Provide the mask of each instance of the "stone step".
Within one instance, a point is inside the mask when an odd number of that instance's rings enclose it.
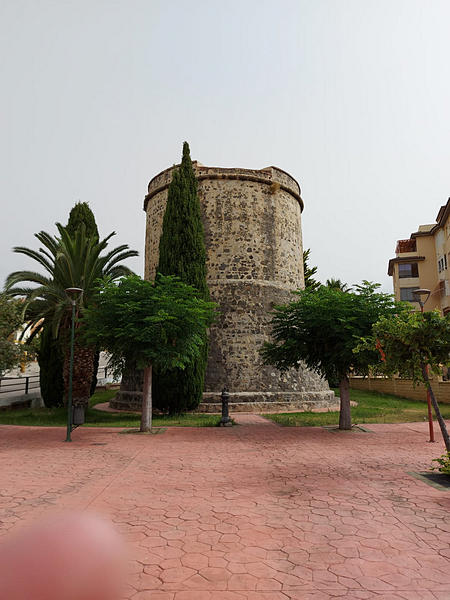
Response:
[[[229,402],[229,409],[230,415],[234,412],[259,413],[303,412],[308,411],[315,412],[329,412],[339,410],[339,402],[330,403],[325,407],[317,407],[317,402],[311,401],[297,402],[299,403],[291,402]],[[203,413],[222,413],[222,403],[206,402],[202,402],[196,410],[196,412]]]

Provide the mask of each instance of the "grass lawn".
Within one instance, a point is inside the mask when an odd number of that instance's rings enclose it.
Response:
[[[67,408],[42,408],[40,409],[21,409],[0,411],[0,424],[36,426],[67,426]],[[90,409],[86,414],[86,422],[84,426],[91,427],[108,427],[135,428],[140,426],[140,415],[131,413],[110,413],[99,411],[92,408],[97,404],[107,402],[116,394],[114,390],[96,392],[90,399]],[[209,427],[216,426],[221,418],[217,415],[203,414],[188,414],[172,417],[153,417],[153,425],[157,427],[178,426]]]
[[[350,399],[358,403],[357,407],[351,407],[352,424],[388,423],[401,423],[427,420],[427,403],[405,399],[395,396],[357,390],[350,390]],[[301,426],[308,427],[312,426],[339,425],[339,412],[318,413],[304,412],[302,413],[284,413],[263,415],[267,418],[283,426]],[[440,403],[441,414],[446,419],[450,419],[450,405]],[[339,396],[339,391],[335,389],[335,394]]]

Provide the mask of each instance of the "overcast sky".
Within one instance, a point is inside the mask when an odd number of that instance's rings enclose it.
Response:
[[[139,273],[143,273],[145,215],[142,208],[148,182],[158,172],[180,160],[183,140],[190,142],[192,158],[211,166],[261,168],[276,164],[299,180],[305,205],[303,216],[304,248],[311,248],[311,263],[317,265],[321,281],[333,276],[351,284],[366,279],[381,282],[385,290],[392,291],[386,263],[394,254],[396,239],[406,238],[422,223],[432,223],[450,193],[450,2],[446,0],[271,0],[162,0],[86,1],[0,0],[0,180],[1,218],[0,281],[12,270],[34,268],[31,260],[11,252],[13,245],[37,246],[32,234],[43,229],[55,233],[55,221],[65,222],[75,201],[89,201],[102,235],[117,231],[116,243],[129,243],[141,256],[128,264]]]

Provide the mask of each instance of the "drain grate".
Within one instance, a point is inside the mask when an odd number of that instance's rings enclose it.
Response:
[[[107,443],[105,442],[93,442],[95,443],[91,443],[91,445],[99,446],[103,445],[107,445]]]

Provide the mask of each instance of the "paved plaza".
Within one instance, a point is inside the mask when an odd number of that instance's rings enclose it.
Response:
[[[427,471],[432,459],[443,452],[443,443],[427,444],[426,423],[395,425],[370,425],[371,432],[332,433],[322,428],[282,428],[255,415],[237,415],[240,425],[232,428],[171,428],[156,435],[123,435],[112,429],[80,428],[73,433],[73,444],[63,443],[65,432],[60,428],[0,426],[0,519],[3,534],[56,508],[99,512],[111,519],[130,544],[131,560],[125,598],[136,600],[322,600],[332,598],[402,600],[450,600],[450,490],[437,489],[407,474],[412,471]]]

